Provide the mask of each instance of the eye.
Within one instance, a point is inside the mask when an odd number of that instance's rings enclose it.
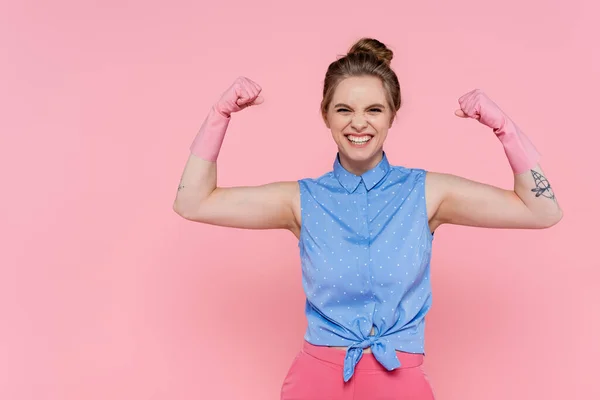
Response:
[[[337,109],[337,112],[349,112],[349,110],[344,108],[341,108]]]
[[[383,111],[379,108],[373,108],[371,109],[370,110],[370,111],[381,112]]]

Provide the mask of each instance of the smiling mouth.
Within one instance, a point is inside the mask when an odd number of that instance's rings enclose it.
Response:
[[[350,134],[345,136],[348,140],[348,141],[354,145],[356,145],[360,146],[365,145],[372,140],[373,136],[369,135],[355,135]]]

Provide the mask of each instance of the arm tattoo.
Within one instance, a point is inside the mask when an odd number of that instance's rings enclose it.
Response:
[[[554,200],[555,198],[554,194],[551,188],[551,186],[547,179],[540,173],[536,171],[531,170],[536,186],[536,188],[530,190],[535,193],[535,196],[538,197],[543,196],[550,199]]]
[[[184,185],[180,183],[178,187],[178,192],[185,188],[185,187]]]

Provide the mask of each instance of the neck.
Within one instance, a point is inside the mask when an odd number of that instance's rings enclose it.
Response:
[[[372,169],[382,160],[383,156],[383,151],[381,150],[373,156],[368,159],[359,161],[350,159],[345,156],[340,152],[339,157],[340,163],[344,169],[353,174],[359,176]]]

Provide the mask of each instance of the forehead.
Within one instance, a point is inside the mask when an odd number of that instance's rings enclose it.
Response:
[[[386,92],[383,84],[379,78],[371,76],[364,76],[362,77],[353,77],[347,78],[339,83],[335,91],[332,101],[334,105],[339,102],[358,104],[374,103],[379,102],[383,104],[386,99]]]

